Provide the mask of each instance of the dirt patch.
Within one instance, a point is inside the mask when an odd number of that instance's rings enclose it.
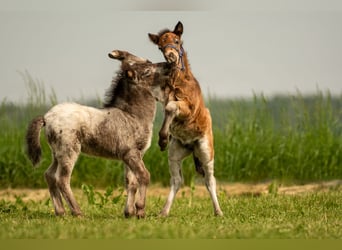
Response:
[[[49,197],[49,193],[47,189],[14,189],[8,188],[10,189],[4,189],[0,190],[0,200],[13,201],[17,200],[19,198],[24,201],[26,202],[32,200],[32,201],[36,201],[47,200]]]
[[[261,183],[255,184],[237,183],[233,183],[217,184],[217,192],[219,193],[224,192],[228,197],[235,196],[255,196],[264,195],[268,194],[272,192],[277,194],[294,195],[303,194],[311,192],[325,192],[331,190],[342,190],[342,180],[335,180],[333,181],[316,183],[312,183],[303,185],[299,185],[283,186],[274,182]],[[189,187],[184,187],[178,192],[185,196],[190,196],[192,191],[194,196],[203,197],[208,197],[208,192],[204,185],[196,185],[193,190]],[[158,196],[167,196],[169,192],[169,188],[151,187],[148,192],[149,195]]]
[[[302,193],[323,191],[323,192],[331,190],[342,190],[342,180],[333,180],[335,181],[324,182],[312,184],[308,184],[304,185],[296,186],[280,187],[278,193],[289,194],[293,194],[293,195]]]
[[[312,183],[303,185],[298,185],[284,186],[280,184],[275,182],[271,182],[259,184],[240,184],[242,183],[227,184],[222,186],[218,189],[220,192],[220,188],[229,196],[254,195],[254,196],[268,194],[273,192],[273,193],[289,195],[295,195],[312,192],[325,192],[333,189],[338,190],[342,190],[342,180],[335,180],[333,181],[316,183]]]
[[[233,196],[245,196],[243,195],[252,196],[265,195],[271,192],[275,192],[279,194],[292,195],[297,195],[312,192],[325,192],[331,190],[342,190],[342,180],[335,180],[327,182],[315,183],[301,185],[283,186],[272,182],[256,184],[232,183],[218,184],[217,189],[218,193],[225,193],[228,197]],[[0,192],[0,200],[15,201],[18,197],[25,202],[30,201],[43,201],[49,199],[49,194],[48,189],[2,189]],[[196,197],[209,197],[205,185],[198,184],[192,189],[189,187],[182,187],[177,195],[187,197],[193,195]],[[166,198],[169,192],[169,187],[163,187],[156,185],[151,185],[148,190],[148,196],[161,197]],[[82,190],[78,189],[73,189],[76,197],[82,196]],[[103,194],[104,190],[98,190]]]

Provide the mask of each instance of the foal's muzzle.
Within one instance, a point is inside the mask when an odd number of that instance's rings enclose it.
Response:
[[[168,63],[177,63],[178,60],[180,55],[179,50],[175,45],[171,44],[167,44],[161,49],[163,53],[164,57]]]
[[[176,63],[178,59],[176,54],[171,50],[167,52],[165,52],[164,56],[167,62],[170,63]]]

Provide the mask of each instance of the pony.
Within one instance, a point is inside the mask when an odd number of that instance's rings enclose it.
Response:
[[[172,71],[170,75],[170,81],[164,91],[165,96],[164,101],[164,120],[161,128],[159,132],[159,147],[164,150],[169,142],[168,157],[169,169],[171,177],[171,189],[166,202],[160,214],[166,216],[168,215],[174,199],[183,181],[181,170],[183,159],[192,153],[196,169],[205,179],[206,187],[210,194],[214,210],[214,214],[219,216],[223,215],[217,198],[216,189],[216,181],[214,175],[214,147],[211,116],[209,110],[206,108],[199,83],[193,75],[190,68],[186,52],[183,47],[181,37],[183,33],[183,24],[179,21],[173,31],[166,29],[162,30],[157,34],[148,33],[149,38],[161,51],[165,59],[172,67]]]
[[[145,215],[146,190],[150,180],[150,173],[146,168],[142,159],[144,154],[151,144],[153,122],[156,111],[156,96],[161,92],[159,84],[169,80],[170,67],[165,63],[153,64],[146,59],[140,58],[123,51],[116,50],[108,54],[110,58],[121,60],[121,69],[113,79],[111,86],[107,91],[103,109],[99,109],[74,103],[64,103],[53,106],[45,115],[34,118],[27,128],[26,140],[29,158],[34,165],[39,163],[41,156],[40,131],[44,127],[47,140],[52,152],[53,159],[51,164],[44,174],[49,190],[55,213],[57,216],[65,214],[62,196],[71,210],[71,215],[78,216],[82,215],[79,205],[76,201],[70,186],[71,175],[76,161],[80,153],[112,159],[122,160],[125,165],[125,185],[127,197],[124,213],[125,217],[135,216],[142,219]],[[136,191],[139,190],[139,197],[135,200]]]

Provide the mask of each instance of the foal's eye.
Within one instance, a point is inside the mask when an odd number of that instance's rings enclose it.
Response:
[[[143,73],[143,76],[146,77],[150,76],[151,74],[151,69],[145,69]]]

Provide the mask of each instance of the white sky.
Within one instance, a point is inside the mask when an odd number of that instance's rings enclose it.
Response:
[[[315,93],[317,89],[328,90],[337,95],[342,94],[342,2],[330,0],[247,0],[243,1],[219,0],[206,1],[202,0],[174,0],[161,4],[161,0],[109,1],[78,1],[62,0],[57,1],[35,0],[0,0],[0,100],[26,101],[27,91],[23,80],[19,73],[26,70],[34,77],[45,83],[47,89],[52,88],[56,91],[59,101],[84,97],[101,97],[109,86],[114,73],[119,67],[119,63],[108,58],[107,53],[114,49],[126,50],[156,62],[164,60],[159,50],[148,40],[147,33],[155,33],[164,28],[173,29],[178,21],[182,21],[184,28],[184,47],[188,54],[193,73],[199,81],[205,96],[212,95],[222,97],[251,97],[254,92],[268,95],[293,93],[298,90],[304,93]]]

